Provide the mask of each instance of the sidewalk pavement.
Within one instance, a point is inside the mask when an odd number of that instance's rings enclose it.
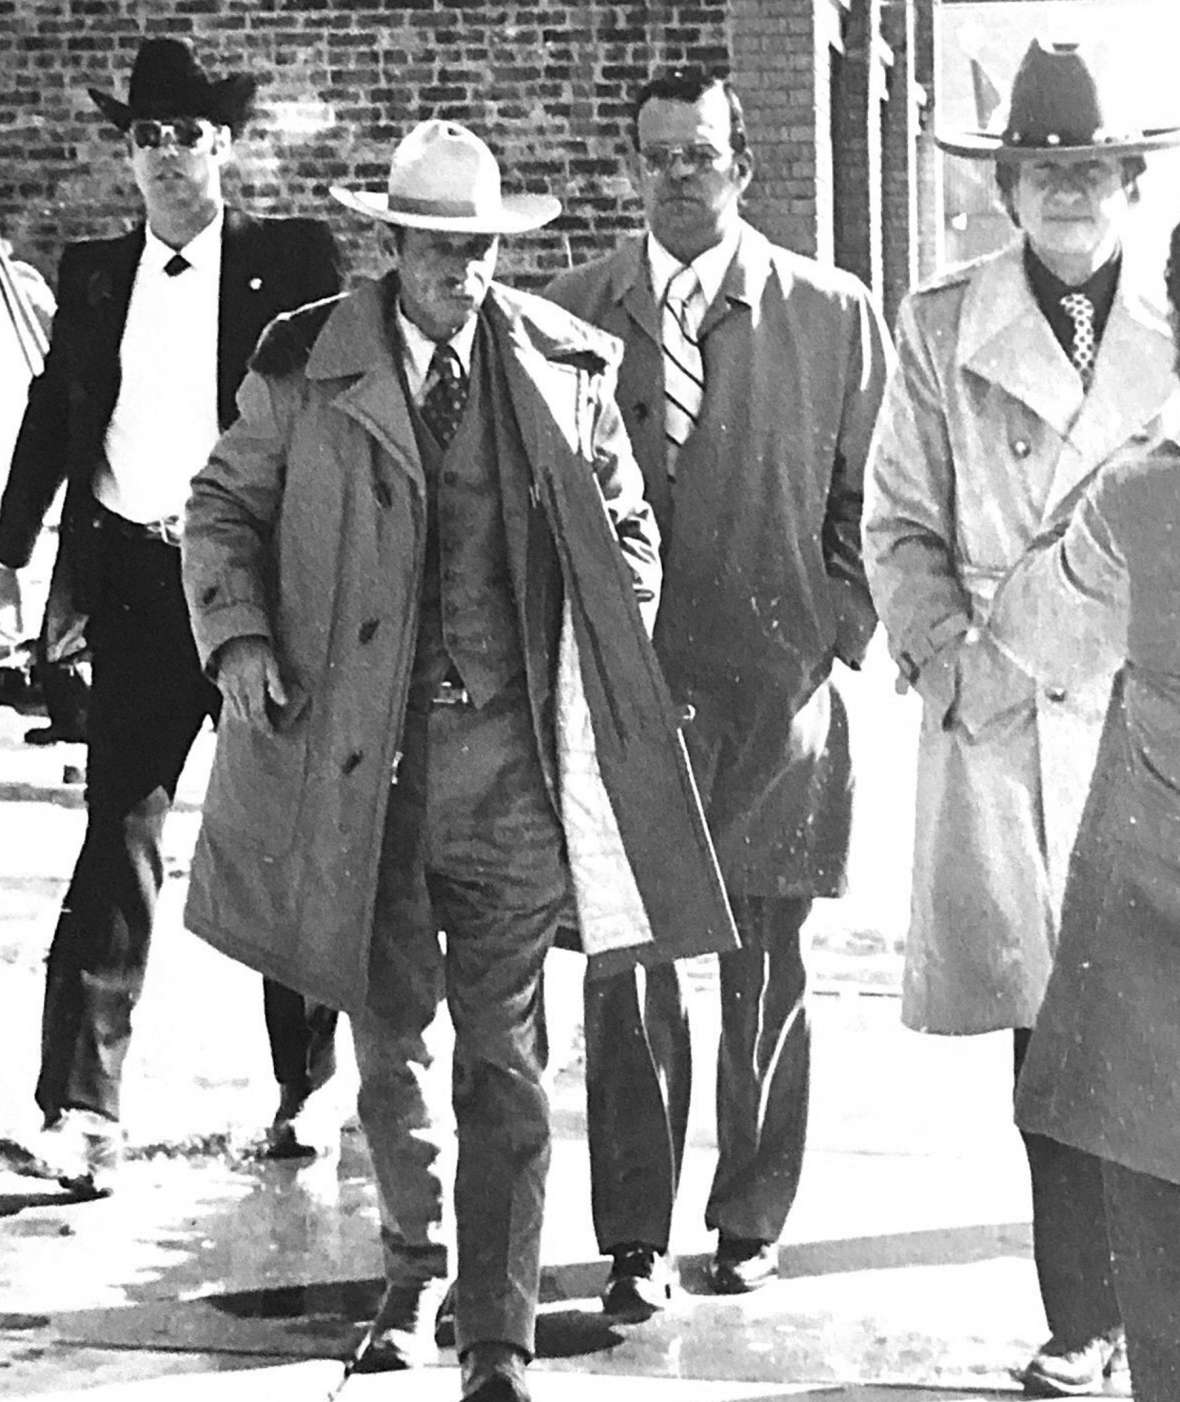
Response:
[[[673,1234],[682,1288],[667,1315],[633,1328],[609,1324],[597,1306],[606,1271],[591,1233],[579,1046],[579,959],[555,954],[548,994],[558,1068],[552,1086],[555,1140],[543,1250],[545,1273],[538,1359],[529,1373],[536,1402],[726,1402],[808,1396],[888,1402],[1018,1396],[1008,1369],[1023,1363],[1045,1334],[1031,1259],[1025,1162],[1010,1116],[1009,1038],[920,1038],[899,1027],[895,948],[859,923],[842,934],[839,907],[818,911],[813,966],[814,1075],[809,1149],[799,1196],[780,1245],[780,1279],[748,1298],[710,1296],[703,1272],[712,1243],[701,1220],[713,1159],[711,1070],[716,1030],[712,961],[693,964],[697,1078],[690,1141]],[[326,1402],[380,1295],[376,1211],[366,1150],[351,1114],[356,1076],[344,1027],[340,1073],[321,1094],[342,1128],[340,1153],[303,1167],[259,1160],[260,1131],[275,1109],[257,978],[183,932],[179,916],[210,742],[201,740],[168,832],[168,871],[158,932],[127,1071],[125,1119],[132,1153],[120,1191],[104,1202],[76,1203],[52,1186],[0,1173],[0,1396],[51,1401],[84,1393],[96,1402],[178,1402],[215,1393],[219,1402]],[[84,822],[79,786],[60,782],[65,765],[83,760],[71,746],[36,752],[19,744],[27,719],[0,708],[0,1062],[5,1068],[0,1134],[31,1123],[44,957]],[[457,1402],[455,1355],[442,1353],[438,1367],[411,1374],[351,1377],[342,1401]]]

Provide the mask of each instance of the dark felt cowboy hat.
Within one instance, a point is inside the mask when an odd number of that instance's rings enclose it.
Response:
[[[202,117],[220,126],[228,126],[236,137],[252,113],[257,80],[247,74],[235,73],[217,81],[207,77],[187,43],[171,38],[153,38],[141,43],[131,72],[127,103],[95,88],[88,88],[89,95],[107,118],[121,131],[127,131],[133,121],[141,119],[163,119],[180,116]]]
[[[1075,44],[1042,44],[1034,39],[1015,74],[1005,125],[1000,132],[970,132],[951,137],[935,136],[936,144],[947,152],[964,157],[1015,162],[1048,158],[1070,160],[1109,156],[1142,155],[1180,144],[1180,127],[1139,130],[1111,112],[1103,102],[1095,76]]]
[[[470,232],[497,235],[524,232],[541,227],[562,212],[560,202],[553,196],[532,194],[502,195],[500,170],[493,152],[477,135],[457,122],[429,119],[418,124],[399,143],[393,152],[386,192],[354,191],[336,185],[330,194],[347,207],[361,213],[403,227],[451,232]]]

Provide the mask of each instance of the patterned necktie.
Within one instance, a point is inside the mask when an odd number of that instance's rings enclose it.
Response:
[[[1073,339],[1070,357],[1082,380],[1084,388],[1088,389],[1092,380],[1096,351],[1096,342],[1094,318],[1095,311],[1093,302],[1085,293],[1074,292],[1061,297],[1060,304],[1073,323]]]
[[[440,444],[445,448],[453,438],[463,414],[468,394],[468,383],[454,348],[448,344],[437,344],[433,354],[428,375],[429,386],[422,401],[421,412],[426,424]]]
[[[164,268],[165,273],[170,277],[174,277],[191,267],[190,263],[181,253],[174,253],[170,259],[165,263]]]
[[[705,310],[703,293],[695,270],[690,266],[680,269],[669,282],[663,301],[661,323],[665,402],[666,465],[669,477],[674,477],[677,454],[695,426],[699,416],[704,389],[704,368],[699,342],[699,329]]]

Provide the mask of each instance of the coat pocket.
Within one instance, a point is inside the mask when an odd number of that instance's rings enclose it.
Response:
[[[292,716],[288,706],[275,730],[267,733],[224,712],[218,730],[216,749],[204,806],[204,822],[233,834],[236,840],[263,853],[278,856],[288,851],[294,839],[305,785],[308,748],[307,706],[303,703]]]

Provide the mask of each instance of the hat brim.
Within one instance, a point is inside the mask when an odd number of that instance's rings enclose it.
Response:
[[[118,129],[124,133],[128,130],[133,119],[131,108],[112,95],[92,87],[87,90],[92,100],[106,118]]]
[[[338,186],[331,186],[330,193],[339,203],[354,211],[375,219],[402,227],[450,232],[466,232],[493,235],[507,235],[531,231],[548,224],[561,213],[561,203],[556,197],[545,195],[507,195],[502,197],[500,207],[494,214],[474,216],[459,216],[407,211],[390,207],[387,194],[364,191],[354,191]]]
[[[1039,146],[1017,145],[1005,142],[1000,134],[978,133],[960,133],[953,136],[934,135],[935,144],[946,153],[970,159],[1002,160],[1013,163],[1050,159],[1057,161],[1073,161],[1108,156],[1122,157],[1149,154],[1180,145],[1180,126],[1148,131],[1129,139],[1079,145],[1051,145]]]

